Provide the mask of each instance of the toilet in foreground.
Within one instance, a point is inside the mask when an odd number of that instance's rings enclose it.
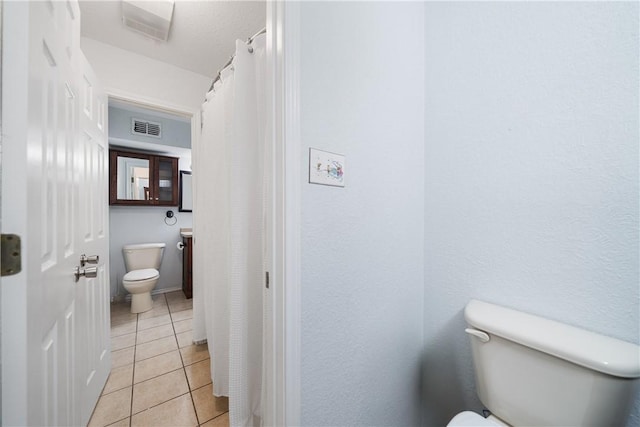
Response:
[[[461,412],[450,421],[448,426],[607,426],[625,425],[640,375],[640,346],[557,322],[473,299],[465,308],[465,318],[469,327],[465,330],[470,336],[475,372],[477,394],[491,414],[487,419],[472,411]]]
[[[138,313],[150,310],[152,306],[151,292],[156,285],[159,279],[159,269],[162,261],[165,245],[164,243],[148,243],[142,244],[125,245],[123,248],[123,255],[127,272],[123,278],[123,287],[132,295],[131,304],[131,313]]]

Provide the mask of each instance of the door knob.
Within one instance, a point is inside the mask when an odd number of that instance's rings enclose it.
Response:
[[[82,269],[81,268],[76,266],[75,271],[75,281],[78,282],[81,276],[83,276],[87,278],[96,278],[97,276],[98,271],[98,267],[89,267]]]
[[[99,261],[99,256],[97,255],[92,255],[88,256],[84,254],[82,254],[80,258],[80,266],[83,267],[88,263],[91,264],[97,264]]]

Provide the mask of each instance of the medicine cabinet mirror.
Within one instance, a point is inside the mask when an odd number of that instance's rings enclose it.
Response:
[[[124,151],[112,149],[110,153],[110,205],[146,206],[178,206],[178,159],[176,158],[140,152]]]

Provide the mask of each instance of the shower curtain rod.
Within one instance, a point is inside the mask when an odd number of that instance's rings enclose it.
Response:
[[[210,86],[209,91],[213,89],[216,82],[221,79],[221,72],[229,66],[231,65],[235,57],[234,53],[229,59],[222,68],[218,71],[217,75],[212,82]],[[253,41],[256,38],[260,35],[266,33],[266,28],[264,28],[246,40],[247,45],[249,45],[249,52],[252,53],[254,49],[250,45]]]

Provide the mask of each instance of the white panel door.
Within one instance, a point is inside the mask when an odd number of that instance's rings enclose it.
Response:
[[[2,424],[7,425],[79,425],[86,424],[108,376],[110,364],[109,329],[107,197],[106,99],[79,49],[80,14],[77,1],[3,2],[3,52],[2,99],[3,105],[2,232],[17,234],[22,238],[22,272],[2,279]],[[74,272],[82,254],[99,256],[97,278],[76,280]]]
[[[79,339],[76,353],[83,355],[82,372],[80,378],[80,388],[82,403],[81,418],[84,424],[88,421],[105,383],[110,371],[110,330],[108,244],[108,149],[106,124],[107,120],[107,99],[86,59],[81,55],[81,69],[80,84],[81,101],[79,119],[80,130],[78,159],[80,184],[79,192],[80,196],[78,228],[75,238],[79,238],[83,253],[100,256],[97,277],[79,281],[76,290],[76,300],[79,324]]]

